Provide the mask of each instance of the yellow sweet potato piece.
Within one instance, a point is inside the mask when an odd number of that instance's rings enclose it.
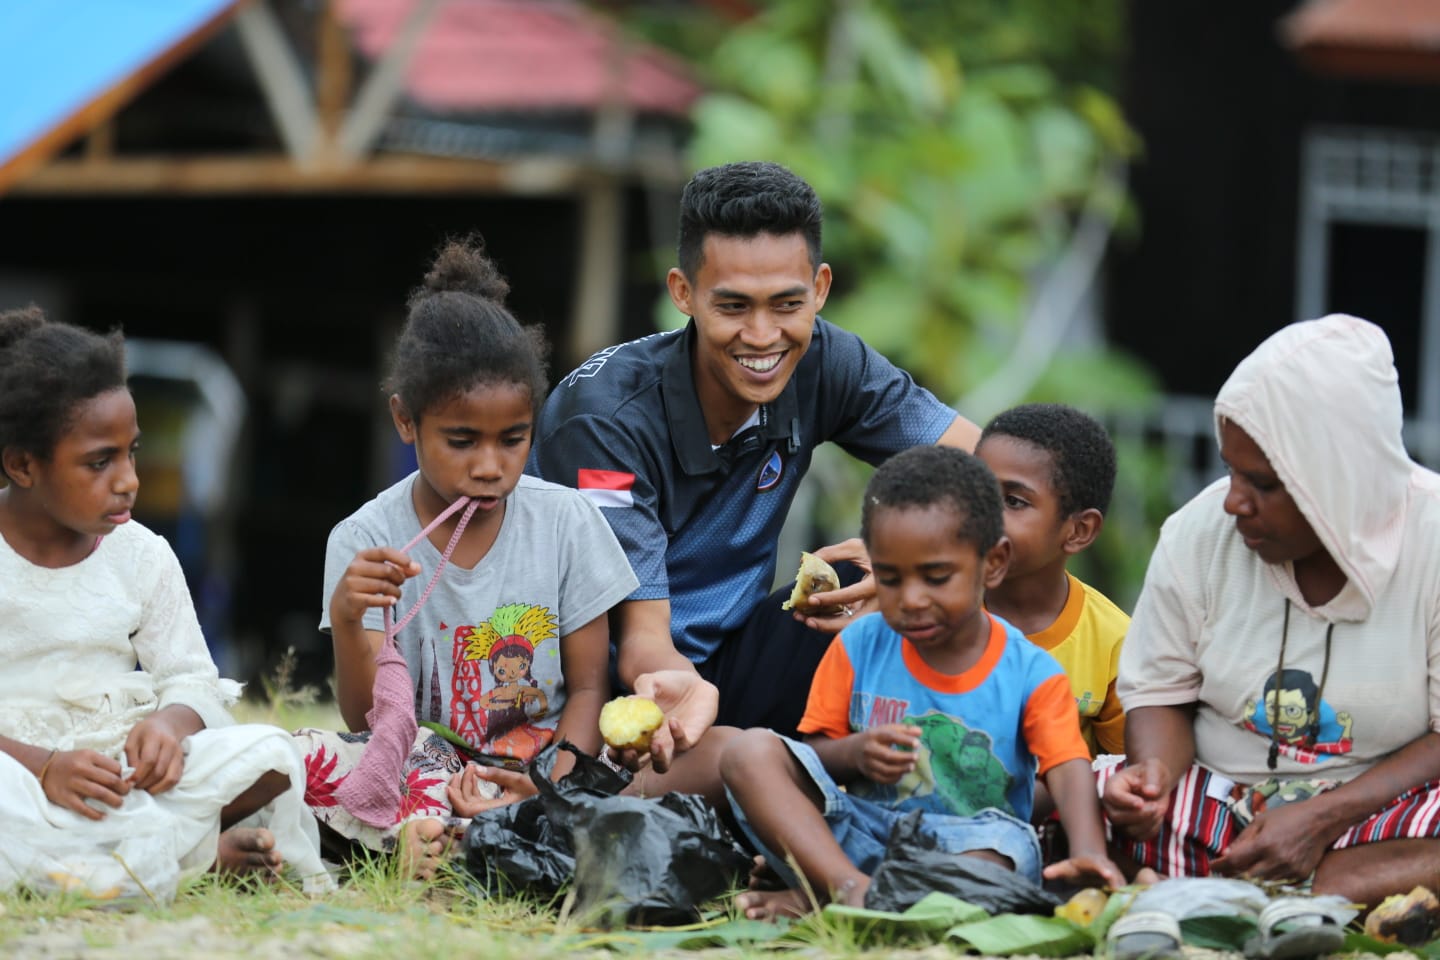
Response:
[[[631,695],[614,699],[603,705],[599,718],[600,731],[604,740],[610,747],[620,750],[643,750],[648,748],[653,733],[664,721],[663,713],[656,703],[648,698]]]
[[[1087,927],[1101,914],[1107,904],[1108,896],[1102,891],[1095,888],[1086,888],[1077,892],[1064,904],[1054,909],[1054,915],[1070,921],[1078,926]]]

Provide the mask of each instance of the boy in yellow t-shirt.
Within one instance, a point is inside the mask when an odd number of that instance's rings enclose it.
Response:
[[[1066,571],[1067,560],[1092,544],[1100,532],[1113,489],[1116,467],[1115,448],[1103,427],[1083,412],[1061,404],[1026,404],[1001,413],[985,427],[975,451],[1001,482],[1005,531],[1012,544],[1012,562],[1002,583],[986,592],[986,608],[1020,629],[1030,640],[1051,653],[1067,673],[1080,715],[1082,732],[1092,754],[1124,754],[1124,715],[1114,687],[1121,647],[1130,618],[1103,595]]]

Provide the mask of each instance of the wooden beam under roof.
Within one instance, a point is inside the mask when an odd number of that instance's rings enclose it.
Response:
[[[581,162],[548,157],[526,158],[506,162],[381,154],[351,166],[302,168],[285,155],[262,156],[118,157],[102,162],[66,159],[47,164],[10,189],[10,196],[124,195],[131,194],[183,196],[238,194],[435,194],[473,193],[515,196],[566,196],[578,194],[593,176]]]

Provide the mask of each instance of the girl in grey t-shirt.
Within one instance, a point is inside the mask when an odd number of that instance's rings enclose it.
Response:
[[[400,439],[414,447],[419,470],[387,489],[333,528],[327,548],[321,625],[335,645],[337,705],[352,733],[306,729],[296,733],[307,755],[307,801],[323,826],[372,850],[400,849],[417,877],[433,873],[446,828],[456,829],[455,820],[519,798],[514,788],[502,791],[489,772],[493,766],[523,767],[549,743],[562,737],[593,753],[599,752],[598,713],[608,695],[608,611],[638,584],[622,550],[598,509],[576,490],[521,475],[530,449],[533,419],[546,390],[544,334],[520,325],[502,305],[507,286],[478,247],[455,242],[443,249],[424,285],[413,295],[386,386]],[[409,674],[419,732],[404,764],[394,824],[377,826],[346,811],[336,792],[358,763],[369,737],[377,652],[383,640],[382,610],[389,606],[396,623],[418,604],[459,521],[456,513],[404,555],[398,550],[460,497],[471,497],[478,506],[421,608],[396,635]],[[557,776],[569,769],[566,754],[557,765]]]

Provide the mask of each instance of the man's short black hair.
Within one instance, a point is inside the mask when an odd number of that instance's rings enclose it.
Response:
[[[983,461],[959,449],[941,446],[917,446],[895,455],[881,465],[872,476],[867,486],[862,507],[861,537],[869,545],[874,511],[884,508],[924,508],[941,505],[953,508],[959,522],[956,532],[959,541],[972,543],[982,557],[998,542],[1004,531],[1002,502],[998,480]]]
[[[1058,499],[1062,518],[1087,509],[1097,509],[1102,515],[1107,511],[1113,493],[1116,471],[1116,452],[1108,433],[1094,418],[1070,406],[1051,403],[1034,403],[1014,407],[997,415],[982,431],[980,443],[992,436],[1007,436],[1030,444],[1049,454],[1052,462],[1052,483]]]
[[[750,238],[763,234],[786,236],[797,232],[804,236],[813,269],[817,271],[822,261],[821,246],[822,207],[817,194],[806,181],[778,163],[748,160],[699,170],[685,186],[681,195],[678,240],[678,260],[681,271],[693,281],[703,261],[703,245],[706,235],[713,233],[729,237]]]

